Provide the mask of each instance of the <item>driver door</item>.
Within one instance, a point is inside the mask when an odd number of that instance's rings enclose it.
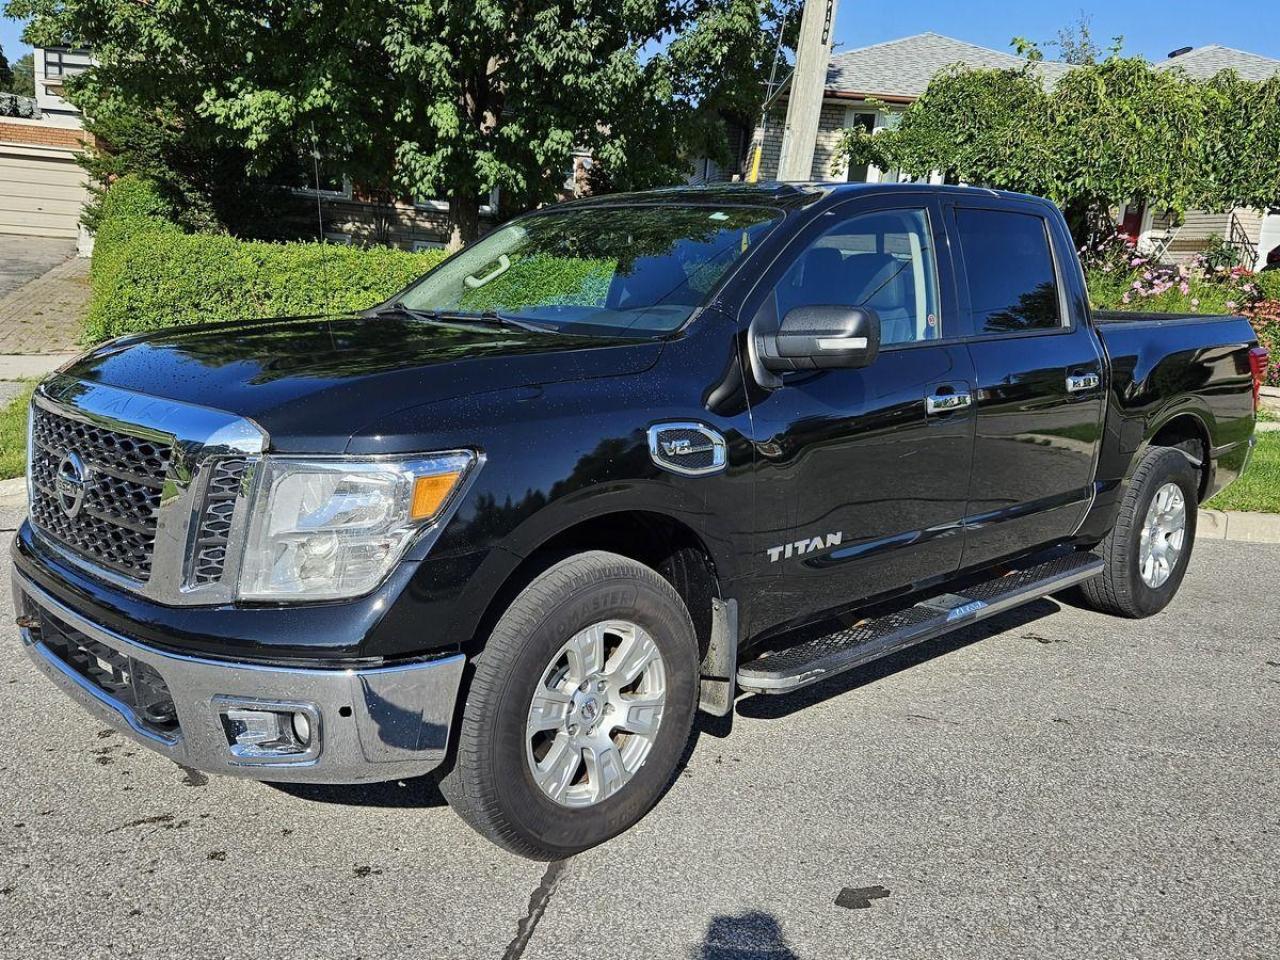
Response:
[[[913,589],[954,574],[959,567],[974,442],[974,416],[968,403],[975,375],[964,343],[941,209],[927,194],[850,201],[823,214],[797,238],[745,303],[746,316],[769,323],[798,306],[835,304],[875,309],[882,327],[879,357],[863,368],[789,373],[778,386],[756,392],[751,409],[756,455],[757,502],[760,506],[758,563],[766,596],[757,604],[752,633],[804,621],[863,601]]]

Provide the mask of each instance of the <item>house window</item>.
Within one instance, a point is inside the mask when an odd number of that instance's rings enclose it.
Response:
[[[447,212],[449,208],[448,198],[444,196],[437,196],[427,195],[414,198],[414,206],[420,209]],[[479,212],[483,215],[491,214],[496,207],[497,203],[498,192],[496,188],[489,193],[488,198],[482,198]]]
[[[352,184],[333,160],[322,157],[316,160],[304,154],[290,186],[294,193],[306,196],[315,196],[348,199],[352,199]]]
[[[435,240],[413,240],[411,249],[414,253],[432,250],[442,250],[446,248],[444,242]]]
[[[66,48],[46,48],[44,52],[44,79],[48,81],[60,81],[67,77],[84,73],[92,65],[89,50]]]
[[[860,127],[870,134],[874,132],[876,127],[876,112],[855,112],[848,118],[847,124],[851,129]],[[865,162],[857,164],[850,164],[846,172],[846,182],[867,182],[870,168]]]

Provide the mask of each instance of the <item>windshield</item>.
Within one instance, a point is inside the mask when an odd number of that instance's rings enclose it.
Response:
[[[679,328],[704,301],[726,271],[770,230],[781,215],[775,210],[739,206],[709,207],[649,205],[578,208],[535,214],[499,228],[441,265],[399,297],[398,305],[411,310],[455,316],[500,317],[530,321],[562,332],[625,337],[656,336]]]

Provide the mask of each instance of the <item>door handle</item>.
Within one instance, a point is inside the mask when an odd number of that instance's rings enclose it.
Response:
[[[1072,374],[1067,376],[1066,381],[1066,388],[1069,393],[1077,393],[1097,389],[1100,385],[1100,376],[1094,373],[1087,373],[1083,374]]]
[[[926,397],[926,412],[930,414],[947,413],[970,407],[972,403],[971,393],[966,392],[957,392],[946,394],[933,394]]]

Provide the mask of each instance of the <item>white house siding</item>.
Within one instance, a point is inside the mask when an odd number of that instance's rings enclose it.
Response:
[[[1259,246],[1259,268],[1264,264],[1267,254],[1273,249],[1280,247],[1280,209],[1276,209],[1266,215],[1262,223]]]
[[[1185,263],[1206,249],[1211,238],[1216,236],[1224,240],[1231,238],[1233,212],[1250,242],[1257,246],[1260,241],[1264,216],[1262,211],[1249,208],[1238,208],[1232,212],[1213,212],[1198,210],[1190,210],[1185,213],[1175,238],[1170,244],[1163,259],[1173,263]]]
[[[820,114],[810,178],[815,181],[842,181],[846,178],[843,164],[833,174],[832,166],[840,140],[846,127],[850,111],[876,112],[858,101],[829,99],[824,101]],[[770,112],[763,140],[760,180],[776,180],[787,104],[784,99]],[[752,134],[751,148],[746,151],[742,173],[744,177],[749,172],[757,143],[761,143],[761,128],[757,125]]]

